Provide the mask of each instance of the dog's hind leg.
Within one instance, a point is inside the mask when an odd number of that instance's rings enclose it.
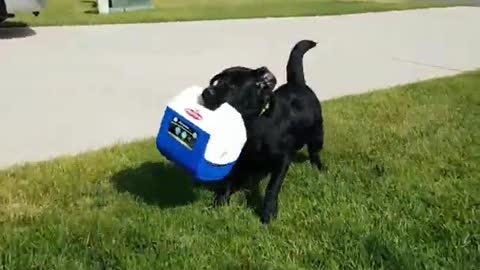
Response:
[[[323,133],[323,129],[319,128],[317,128],[312,134],[310,140],[307,145],[310,162],[313,166],[317,167],[320,171],[324,169],[324,167],[321,161],[319,152],[323,149],[324,138]]]

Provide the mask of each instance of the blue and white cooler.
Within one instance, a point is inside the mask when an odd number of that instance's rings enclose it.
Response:
[[[195,179],[201,181],[218,181],[225,177],[230,171],[238,158],[247,139],[244,123],[240,114],[227,103],[222,104],[219,108],[213,111],[203,107],[201,95],[203,88],[195,86],[183,91],[172,99],[166,106],[156,141],[157,150],[169,160],[183,168]]]

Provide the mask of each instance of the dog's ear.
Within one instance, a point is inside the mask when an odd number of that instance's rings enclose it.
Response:
[[[259,88],[263,90],[273,91],[275,87],[277,82],[276,78],[273,74],[267,67],[263,66],[255,70],[257,75],[257,81],[256,83]]]
[[[277,82],[275,77],[271,71],[266,67],[261,67],[257,69],[256,68],[257,78],[257,94],[259,98],[262,105],[263,106],[269,103],[273,94],[273,90],[275,87]]]
[[[217,74],[212,78],[210,79],[209,84],[211,85],[220,78],[222,74],[220,73],[218,74]]]

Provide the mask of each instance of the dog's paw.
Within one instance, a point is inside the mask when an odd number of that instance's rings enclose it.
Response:
[[[271,220],[271,218],[267,216],[264,217],[263,215],[261,218],[261,223],[263,228],[266,228],[270,222]]]
[[[325,164],[321,163],[323,164],[319,164],[321,165],[317,167],[320,172],[324,172],[328,171],[328,168]]]
[[[320,172],[326,172],[327,170],[327,166],[323,163],[317,162],[319,163],[312,163],[310,164]]]
[[[212,204],[213,208],[215,208],[223,206],[228,203],[228,199],[227,196],[222,194],[223,195],[216,195],[214,199]]]
[[[262,227],[267,227],[273,220],[277,218],[277,215],[274,213],[265,213],[267,214],[262,214],[260,219],[262,224]]]
[[[264,208],[261,214],[260,218],[262,225],[262,226],[266,226],[273,220],[277,218],[278,211],[276,205],[272,204],[273,205],[268,205],[265,207]]]

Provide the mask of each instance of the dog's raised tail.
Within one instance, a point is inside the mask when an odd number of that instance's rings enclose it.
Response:
[[[305,85],[305,80],[303,66],[303,57],[306,52],[317,45],[317,43],[311,40],[301,40],[294,46],[290,54],[287,66],[287,83],[292,84],[297,84]]]

